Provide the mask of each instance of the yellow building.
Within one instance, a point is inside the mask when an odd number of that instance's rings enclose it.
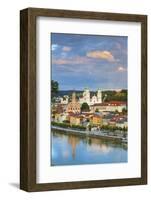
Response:
[[[54,118],[55,122],[59,122],[59,119],[61,114],[60,113],[56,113],[54,116]]]
[[[75,115],[71,116],[70,115],[70,119],[69,122],[70,120],[70,125],[81,125],[81,123],[83,118],[80,116],[75,116],[77,115],[73,116]]]
[[[97,125],[101,125],[102,123],[102,117],[98,115],[94,114],[91,118],[90,122],[92,123],[90,124]]]
[[[63,113],[56,113],[55,116],[55,122],[57,122],[61,123],[65,121],[66,119],[67,121],[67,114]]]

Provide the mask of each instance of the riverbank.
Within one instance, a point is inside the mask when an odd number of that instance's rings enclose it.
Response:
[[[127,138],[125,138],[121,136],[122,137],[115,135],[109,135],[109,132],[101,131],[87,131],[77,130],[69,128],[66,128],[55,126],[50,127],[54,130],[68,134],[68,133],[81,136],[93,137],[98,138],[112,139],[117,140],[123,143],[126,143],[127,145]]]

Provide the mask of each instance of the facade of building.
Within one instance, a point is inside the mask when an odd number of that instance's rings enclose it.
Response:
[[[91,108],[90,108],[92,112],[95,112],[97,110],[100,112],[108,111],[111,112],[116,112],[114,111],[122,112],[123,109],[127,109],[127,105],[126,102],[114,101],[110,101],[112,102],[107,102],[99,103],[91,105]]]
[[[80,113],[81,111],[81,106],[79,102],[78,103],[76,99],[76,95],[74,92],[72,95],[72,101],[71,102],[67,104],[66,112],[69,113],[69,112],[74,113]]]
[[[98,126],[102,125],[102,117],[100,115],[94,114],[93,115],[90,120],[90,123],[93,125],[100,125]]]
[[[76,93],[74,91],[71,98],[69,95],[65,95],[62,97],[58,97],[57,101],[53,104],[51,104],[51,120],[52,122],[61,123],[66,123],[72,127],[76,126],[80,126],[85,128],[87,130],[91,129],[98,130],[102,128],[100,127],[107,126],[112,127],[118,130],[125,129],[125,131],[128,127],[127,120],[127,102],[120,101],[116,101],[104,102],[104,97],[102,103],[102,93],[100,89],[96,93],[92,92],[90,93],[89,89],[86,88],[83,93],[83,94],[82,98],[76,97]],[[81,112],[81,107],[83,103],[87,103],[88,104],[90,109],[85,111],[83,108]],[[80,96],[80,93],[77,94]]]
[[[60,98],[61,104],[68,104],[69,102],[69,97],[66,95],[64,95],[64,96]]]
[[[63,113],[56,113],[55,116],[55,120],[53,121],[57,122],[62,123],[67,119],[67,114]]]
[[[85,88],[83,93],[83,97],[79,99],[79,102],[80,104],[87,103],[88,105],[92,105],[98,103],[102,103],[102,93],[100,89],[98,89],[97,94],[92,96],[91,98],[90,91],[88,88]]]
[[[81,125],[83,118],[82,116],[77,116],[79,115],[75,116],[77,115],[74,115],[70,116],[70,125]]]

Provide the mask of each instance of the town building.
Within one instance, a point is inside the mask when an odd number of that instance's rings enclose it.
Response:
[[[102,93],[100,89],[98,89],[96,94],[94,94],[91,98],[90,91],[88,88],[85,88],[83,93],[83,97],[79,99],[79,103],[81,104],[86,103],[89,105],[92,105],[98,103],[102,103]]]
[[[102,125],[102,116],[96,114],[92,114],[94,115],[90,118],[90,122],[92,126],[93,125],[97,126],[98,124],[98,126]]]
[[[54,121],[57,122],[62,123],[67,120],[67,114],[65,113],[57,113],[56,112]]]
[[[109,102],[97,103],[90,106],[91,111],[94,112],[97,110],[100,112],[108,111],[110,112],[114,112],[119,111],[117,112],[122,112],[123,109],[127,109],[127,105],[126,102],[116,101],[113,101]]]
[[[76,99],[76,95],[75,91],[72,95],[72,101],[71,102],[67,104],[66,112],[76,113],[80,113],[81,111],[81,106],[79,102],[78,103]]]
[[[69,119],[70,119],[69,122],[70,120],[70,125],[81,125],[83,121],[83,116],[77,115],[71,115]]]
[[[106,125],[104,126],[108,125],[111,120],[112,120],[113,116],[114,115],[109,114],[104,116],[103,115],[102,124],[102,125]]]
[[[68,104],[69,102],[69,96],[67,95],[62,96],[64,97],[60,97],[60,100],[61,104]]]

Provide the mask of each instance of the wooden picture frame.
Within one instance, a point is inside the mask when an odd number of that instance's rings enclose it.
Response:
[[[32,8],[28,8],[20,11],[20,17],[20,189],[31,192],[36,191],[59,190],[70,189],[93,188],[116,186],[136,185],[147,184],[147,15],[123,14],[113,13],[93,12],[83,11],[61,10],[50,9]],[[141,177],[120,179],[100,180],[96,180],[69,182],[47,183],[36,183],[36,19],[40,16],[49,17],[77,19],[86,20],[84,19],[92,20],[96,20],[130,22],[141,22]]]

